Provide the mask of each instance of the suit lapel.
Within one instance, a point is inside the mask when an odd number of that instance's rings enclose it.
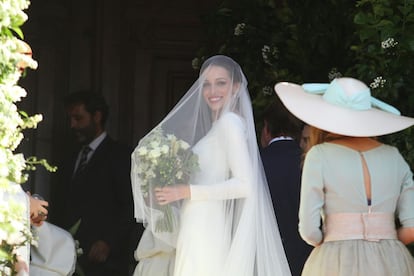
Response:
[[[85,168],[85,170],[87,170],[94,166],[96,163],[103,159],[102,156],[105,155],[105,151],[106,152],[109,145],[112,141],[112,139],[107,135],[104,140],[100,143],[93,153],[88,163]]]

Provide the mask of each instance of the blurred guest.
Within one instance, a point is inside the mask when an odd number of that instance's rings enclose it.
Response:
[[[300,135],[300,127],[301,123],[291,114],[286,109],[278,99],[265,110],[263,118],[263,126],[261,136],[261,146],[262,144],[261,156],[275,211],[283,244],[287,257],[292,275],[300,275],[304,264],[312,248],[303,241],[298,232],[298,215],[301,174],[301,158],[302,152],[297,139]]]
[[[310,126],[306,124],[304,124],[302,128],[301,134],[300,145],[301,148],[304,153],[305,153],[308,151],[310,135]]]
[[[108,116],[108,106],[104,99],[101,95],[89,92],[77,92],[67,96],[64,101],[71,128],[78,144],[77,150],[65,160],[63,164],[59,166],[60,176],[60,197],[55,199],[54,204],[59,205],[60,200],[63,204],[61,213],[54,217],[63,228],[68,229],[80,221],[79,227],[75,234],[75,239],[79,240],[83,252],[78,261],[87,276],[97,275],[102,276],[127,275],[135,244],[131,245],[130,236],[135,224],[133,220],[133,203],[130,179],[130,157],[131,151],[129,147],[115,141],[105,132],[105,126]]]

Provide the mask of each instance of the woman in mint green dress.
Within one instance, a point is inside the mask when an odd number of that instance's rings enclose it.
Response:
[[[371,275],[414,275],[414,260],[404,244],[414,241],[414,187],[413,176],[409,166],[395,147],[383,144],[376,137],[402,130],[414,124],[414,119],[400,115],[398,110],[372,97],[369,88],[363,83],[353,78],[339,78],[328,84],[306,84],[301,86],[285,83],[276,85],[276,92],[291,112],[311,126],[310,149],[306,154],[303,170],[299,220],[299,232],[304,240],[315,247],[305,264],[302,275],[328,276]]]

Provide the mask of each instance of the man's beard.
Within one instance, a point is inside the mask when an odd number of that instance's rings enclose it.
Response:
[[[78,142],[83,145],[88,144],[95,138],[96,134],[96,130],[94,125],[90,125],[90,126],[80,129],[73,130],[75,136]]]

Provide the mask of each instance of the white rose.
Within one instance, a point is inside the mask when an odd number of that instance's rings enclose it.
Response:
[[[139,156],[143,156],[147,154],[148,152],[147,148],[144,146],[139,148],[138,149],[138,154]]]
[[[150,146],[154,149],[158,148],[159,146],[159,142],[157,141],[152,141],[150,144]]]
[[[180,145],[182,149],[183,148],[185,150],[187,150],[190,146],[187,142],[183,141],[180,141]]]
[[[156,176],[154,172],[152,170],[148,170],[146,173],[147,178],[154,178]]]
[[[155,148],[149,152],[149,154],[150,158],[154,158],[154,159],[159,157],[161,154],[161,153],[159,148]]]
[[[169,146],[165,145],[163,145],[160,150],[161,152],[165,154],[168,153],[169,149]]]
[[[6,239],[7,237],[7,232],[0,228],[0,241],[2,241]]]
[[[176,173],[176,178],[178,179],[182,179],[183,173],[181,170]]]

